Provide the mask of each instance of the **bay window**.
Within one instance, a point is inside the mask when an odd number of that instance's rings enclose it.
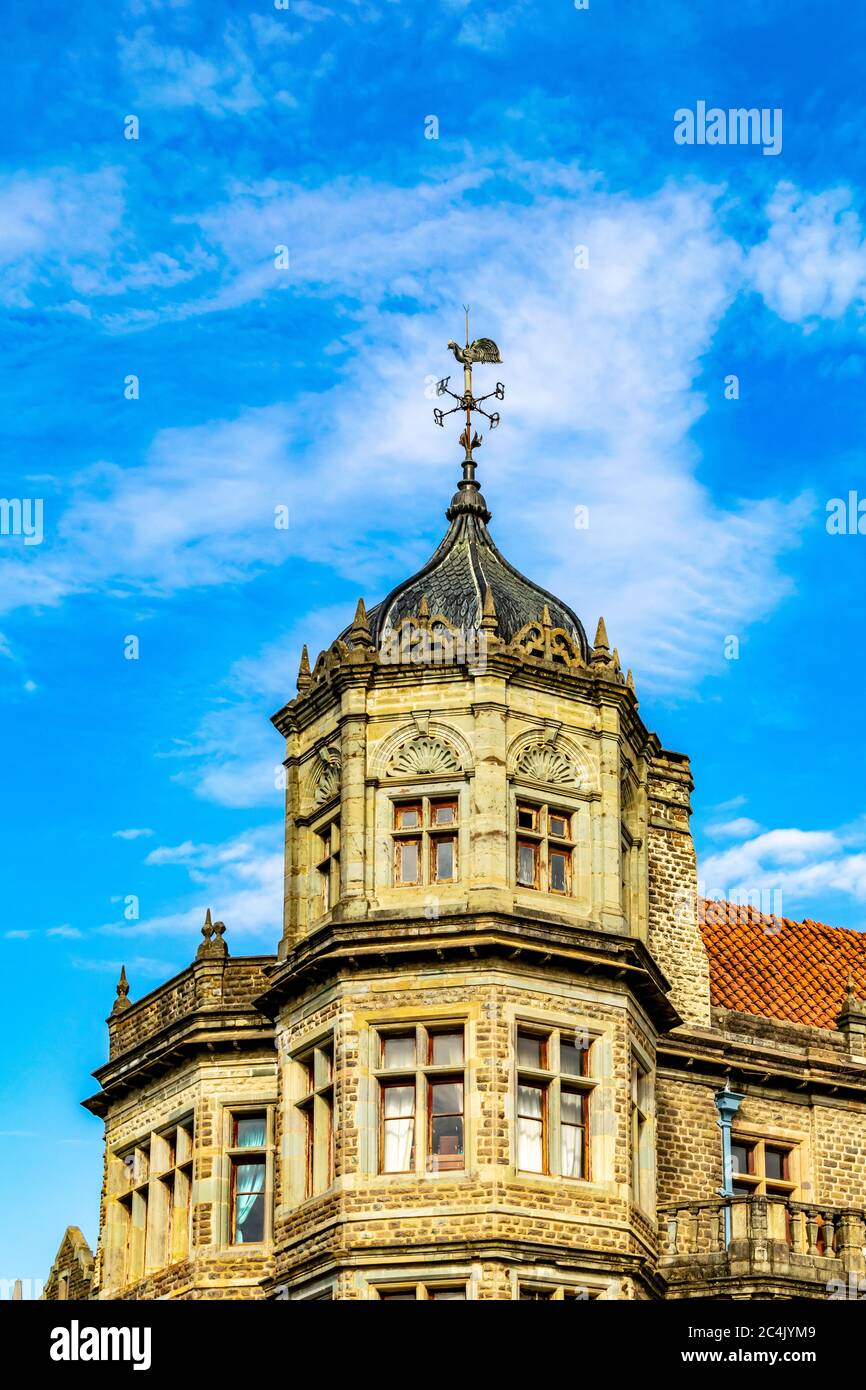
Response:
[[[465,1026],[463,1022],[382,1029],[375,1035],[376,1059],[375,1071],[379,1089],[379,1171],[383,1173],[410,1173],[458,1171],[465,1167],[464,1134],[465,1096]]]
[[[560,1028],[549,1029],[521,1023],[516,1031],[516,1168],[527,1173],[554,1174],[565,1178],[584,1179],[589,1178],[589,1115],[591,1091],[596,1083],[589,1075],[590,1039],[583,1033]]]

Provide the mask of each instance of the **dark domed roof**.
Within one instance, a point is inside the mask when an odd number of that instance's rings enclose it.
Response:
[[[498,636],[509,643],[527,623],[540,621],[546,604],[553,627],[563,628],[577,644],[585,659],[591,653],[583,626],[571,608],[520,573],[503,557],[494,543],[487,526],[491,516],[476,480],[463,478],[446,514],[451,525],[433,557],[418,573],[396,586],[388,596],[367,614],[372,636],[377,643],[405,619],[418,613],[422,598],[426,599],[431,617],[441,613],[453,626],[465,630],[480,626],[486,590],[490,589],[495,606]]]

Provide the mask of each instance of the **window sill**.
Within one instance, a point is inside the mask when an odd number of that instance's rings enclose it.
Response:
[[[476,1178],[476,1174],[471,1169],[461,1169],[439,1170],[420,1173],[415,1171],[378,1173],[368,1175],[368,1181],[384,1186],[396,1181],[413,1182],[443,1181],[465,1181]]]
[[[618,1185],[612,1180],[570,1178],[555,1174],[540,1174],[517,1169],[512,1171],[512,1179],[531,1187],[536,1186],[543,1189],[555,1186],[560,1190],[571,1191],[575,1194],[598,1195],[611,1195],[617,1193]]]

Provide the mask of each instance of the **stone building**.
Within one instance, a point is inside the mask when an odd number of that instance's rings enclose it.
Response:
[[[223,923],[208,920],[189,968],[134,1003],[121,977],[97,1093],[84,1103],[106,1126],[99,1243],[92,1261],[73,1227],[62,1244],[44,1296],[113,1299],[503,1299],[827,1298],[866,1288],[866,1004],[866,939],[858,934],[698,900],[687,757],[667,750],[641,720],[636,692],[599,620],[593,643],[571,608],[518,573],[497,550],[471,462],[447,511],[449,530],[429,563],[368,612],[360,601],[353,622],[310,667],[305,650],[295,696],[272,719],[286,746],[284,922],[275,956],[231,956]]]

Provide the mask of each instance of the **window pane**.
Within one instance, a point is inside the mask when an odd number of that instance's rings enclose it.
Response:
[[[560,1043],[560,1071],[566,1075],[580,1076],[585,1074],[587,1053],[583,1047],[579,1046],[577,1040],[562,1036]]]
[[[438,838],[434,841],[433,854],[433,873],[436,881],[442,881],[453,880],[455,876],[455,840]]]
[[[466,1294],[464,1289],[437,1289],[429,1292],[429,1298],[436,1300],[466,1300]]]
[[[787,1179],[787,1151],[775,1148],[765,1147],[765,1176],[769,1179]]]
[[[464,1124],[462,1115],[453,1115],[443,1116],[434,1114],[431,1121],[431,1145],[430,1166],[433,1171],[463,1167],[464,1141]]]
[[[395,824],[398,829],[408,829],[420,827],[421,821],[421,809],[419,805],[415,805],[399,806],[395,807]]]
[[[517,1056],[518,1066],[536,1069],[544,1069],[546,1064],[546,1039],[536,1035],[519,1032],[517,1040]]]
[[[430,1063],[435,1066],[452,1065],[462,1064],[464,1056],[464,1039],[463,1030],[457,1032],[445,1032],[432,1034],[430,1038]]]
[[[418,841],[411,841],[399,842],[396,846],[396,874],[398,883],[415,883],[419,881],[420,845]]]
[[[521,1170],[540,1173],[544,1171],[543,1162],[543,1133],[542,1122],[524,1118],[518,1118],[517,1127],[518,1149],[518,1158],[517,1165]]]
[[[264,1190],[265,1166],[263,1162],[258,1163],[237,1163],[235,1169],[235,1190],[237,1195],[244,1194],[257,1193]]]
[[[543,1091],[541,1086],[518,1085],[518,1116],[539,1119],[543,1116]]]
[[[585,1098],[582,1094],[563,1090],[561,1094],[561,1116],[563,1124],[583,1125],[585,1110]]]
[[[444,1082],[431,1085],[431,1113],[435,1115],[440,1114],[462,1114],[463,1108],[463,1085],[459,1082]]]
[[[584,1096],[578,1093],[562,1090],[560,1100],[561,1142],[561,1169],[563,1177],[584,1178],[584,1130],[586,1110]]]
[[[261,1242],[264,1238],[265,1197],[262,1192],[255,1194],[237,1195],[235,1203],[235,1243]]]
[[[414,1085],[385,1087],[383,1091],[383,1172],[409,1172],[414,1166],[414,1140],[415,1122],[414,1118],[415,1090]]]
[[[550,865],[550,891],[563,893],[567,891],[567,856],[557,852],[551,852],[549,861]]]
[[[415,1301],[416,1297],[414,1292],[403,1291],[405,1292],[387,1293],[380,1293],[380,1301]]]
[[[518,1150],[518,1167],[526,1171],[537,1172],[544,1171],[543,1120],[544,1110],[544,1099],[542,1087],[518,1085],[518,1094],[517,1144]]]
[[[303,1076],[303,1089],[304,1093],[309,1094],[314,1090],[314,1060],[312,1054],[299,1060],[298,1063],[302,1070]]]
[[[746,1173],[750,1172],[749,1159],[750,1147],[743,1144],[733,1143],[731,1147],[732,1165],[732,1171],[735,1173]]]
[[[234,1147],[257,1148],[265,1144],[265,1114],[260,1114],[253,1115],[237,1116],[235,1120]]]
[[[386,1035],[381,1038],[382,1050],[382,1064],[384,1068],[393,1069],[415,1066],[415,1057],[416,1041],[414,1032],[410,1034],[396,1035]]]
[[[432,816],[432,823],[435,825],[450,825],[456,823],[456,814],[457,808],[455,802],[433,803],[431,808]]]
[[[563,813],[557,812],[550,812],[549,817],[549,832],[551,835],[563,838],[568,838],[570,829],[569,817]]]
[[[522,886],[534,887],[536,882],[536,868],[538,849],[534,843],[520,842],[518,846],[518,883]]]
[[[535,829],[537,821],[537,812],[535,808],[524,806],[519,806],[517,813],[517,823],[520,828]]]

